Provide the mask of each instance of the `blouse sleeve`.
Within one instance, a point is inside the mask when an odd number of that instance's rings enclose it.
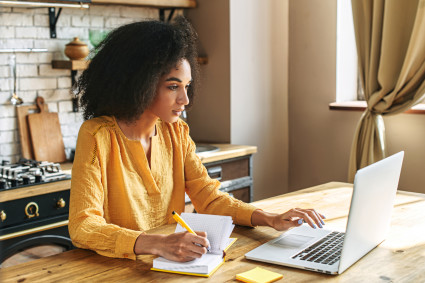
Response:
[[[99,160],[99,150],[95,138],[83,125],[79,133],[75,157],[72,170],[69,217],[69,230],[70,236],[74,245],[80,248],[91,249],[102,255],[112,257],[137,259],[134,253],[134,245],[137,238],[142,232],[128,229],[112,224],[109,224],[105,221],[103,208],[104,204],[104,188],[102,184],[101,168]]]
[[[230,195],[219,190],[220,186],[220,182],[210,178],[205,167],[195,152],[197,147],[189,135],[189,130],[187,125],[184,125],[183,135],[186,142],[186,153],[184,165],[186,191],[192,202],[197,212],[201,213],[231,216],[236,224],[247,226],[252,226],[251,221],[252,214],[257,208],[249,204],[245,203],[230,196]]]

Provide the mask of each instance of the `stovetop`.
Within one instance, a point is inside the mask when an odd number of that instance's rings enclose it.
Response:
[[[9,162],[5,160],[2,161],[0,167],[0,191],[20,188],[30,186],[43,184],[58,181],[71,179],[71,175],[67,174],[61,170],[60,164],[44,161],[43,162],[21,158],[16,164],[9,164]]]

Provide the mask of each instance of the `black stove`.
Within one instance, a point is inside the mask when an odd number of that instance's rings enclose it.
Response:
[[[21,158],[17,163],[11,164],[5,160],[2,161],[0,167],[0,191],[25,187],[30,186],[43,184],[58,181],[71,179],[71,175],[67,174],[62,171],[59,163],[55,163],[44,161],[38,161]]]

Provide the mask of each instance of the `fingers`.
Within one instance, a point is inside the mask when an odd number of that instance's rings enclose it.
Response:
[[[292,218],[290,220],[293,222],[294,226],[299,226],[302,224],[299,220],[301,219],[315,229],[318,227],[323,228],[324,223],[323,219],[325,218],[322,214],[318,213],[313,209],[303,209],[297,208],[289,210],[286,214]],[[296,218],[298,219],[293,219]]]
[[[182,252],[188,260],[192,260],[196,258],[200,258],[203,254],[207,253],[207,248],[208,248],[210,244],[207,238],[206,237],[206,233],[204,232],[197,232],[196,231],[197,235],[192,234],[186,231],[182,240],[183,248]]]
[[[210,243],[208,239],[207,238],[207,233],[202,231],[195,231],[198,237],[195,237],[194,242],[195,243],[200,245],[204,247],[210,247]]]
[[[207,238],[205,232],[196,232],[200,235],[190,233],[186,231],[187,232],[172,233],[174,234],[167,235],[165,240],[161,241],[157,246],[156,254],[162,256],[167,259],[180,262],[184,262],[192,260],[198,258],[202,257],[203,254],[207,253],[207,248],[210,244]]]

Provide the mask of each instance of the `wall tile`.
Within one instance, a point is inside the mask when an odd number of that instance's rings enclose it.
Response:
[[[107,18],[113,16],[120,16],[119,7],[120,6],[108,6],[96,5],[92,5],[88,10],[89,15],[93,15],[100,16]]]
[[[0,78],[0,91],[2,92],[9,91],[13,89],[12,83],[12,79],[8,78]]]
[[[25,91],[21,90],[18,89],[17,92],[18,96],[22,98],[24,102],[24,103],[28,103],[32,104],[35,103],[35,100],[37,96],[37,92],[34,90]]]
[[[52,89],[56,89],[57,85],[56,78],[21,78],[23,79],[19,79],[19,89],[22,90],[39,90]]]
[[[0,131],[0,144],[11,143],[15,142],[15,131]]]
[[[52,54],[49,52],[44,52],[40,53],[17,53],[16,56],[16,60],[17,64],[24,63],[51,63],[52,59]]]
[[[73,105],[72,101],[62,101],[58,103],[58,112],[62,112],[60,113],[67,112],[72,112],[73,106]],[[73,122],[75,122],[75,116],[73,119]]]
[[[15,33],[17,38],[33,38],[35,37],[37,33],[37,29],[34,27],[16,27],[15,29]]]
[[[33,40],[31,39],[17,39],[13,38],[11,39],[1,39],[0,42],[0,49],[19,48],[33,48]]]
[[[34,15],[34,26],[41,27],[49,27],[49,17],[46,9],[46,14],[42,15]]]
[[[14,38],[15,36],[15,27],[13,26],[0,26],[0,38]]]
[[[20,149],[19,144],[15,143],[6,143],[0,145],[0,150],[1,154],[6,156],[15,155],[20,153]]]
[[[44,77],[48,76],[51,77],[64,76],[68,76],[70,81],[70,75],[71,71],[69,70],[57,69],[53,69],[51,64],[42,64],[40,65],[39,66],[39,76]]]
[[[2,129],[2,131],[6,131],[13,130],[17,129],[17,120],[14,118],[0,118],[0,129]]]
[[[47,103],[49,111],[50,112],[58,112],[58,103],[54,102],[49,102],[51,103]]]
[[[77,15],[73,15],[71,18],[71,26],[76,27],[89,27],[90,25],[90,18],[86,16]]]
[[[116,28],[123,25],[131,23],[137,21],[131,18],[126,18],[110,17],[105,20],[105,28],[109,28],[108,29],[112,28]]]
[[[40,90],[38,91],[38,95],[44,97],[44,98],[46,102],[50,102],[64,100],[69,100],[72,98],[70,94],[70,90],[68,89],[56,89],[52,90]]]
[[[16,68],[16,73],[18,78],[25,77],[34,77],[38,76],[38,70],[37,65],[33,64],[18,64]]]
[[[0,16],[0,22],[1,22],[3,26],[32,26],[33,24],[33,18],[32,16],[28,14],[12,13],[1,13]]]
[[[0,105],[0,118],[16,117],[15,105]]]
[[[6,78],[10,76],[8,75],[12,75],[11,74],[9,66],[0,66],[0,78]]]

